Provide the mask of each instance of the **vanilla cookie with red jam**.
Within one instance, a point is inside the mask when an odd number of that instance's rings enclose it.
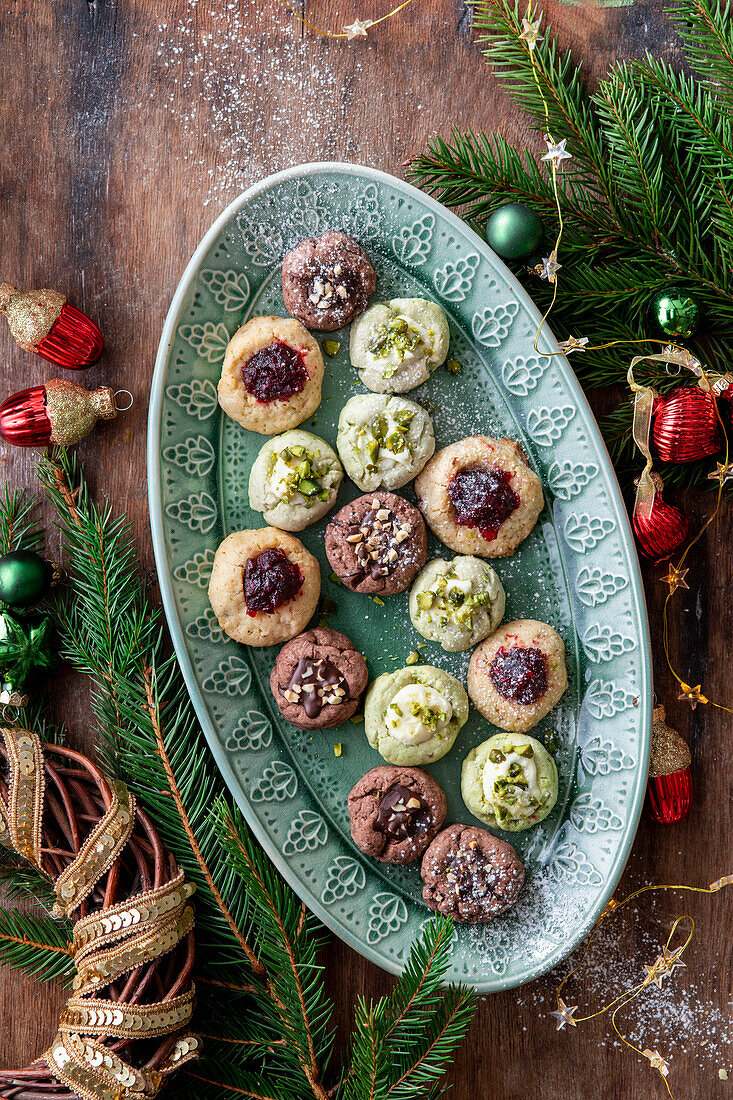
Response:
[[[328,230],[319,237],[305,239],[284,256],[282,268],[282,285],[285,308],[308,328],[320,331],[331,331],[345,326],[365,310],[376,289],[376,274],[367,254],[361,246],[345,234],[335,230]]]
[[[325,534],[325,550],[331,567],[344,586],[353,591],[367,594],[392,595],[405,591],[425,563],[427,556],[427,533],[422,515],[412,503],[392,493],[378,491],[360,497],[341,508],[327,526]]]
[[[270,677],[270,687],[276,703],[285,720],[302,729],[333,728],[348,720],[356,711],[368,682],[368,672],[365,660],[347,636],[328,627],[317,627],[298,635],[281,649]]]
[[[447,546],[462,554],[493,558],[510,556],[533,529],[544,505],[541,481],[528,464],[525,453],[516,441],[509,439],[498,440],[487,436],[472,436],[454,443],[436,453],[415,480],[418,504],[435,535]]]
[[[320,568],[318,562],[294,536],[272,527],[236,532],[229,535],[216,550],[208,592],[211,605],[224,632],[237,641],[252,646],[269,646],[287,641],[302,631],[315,612],[320,593]]]
[[[568,685],[564,643],[555,630],[547,624],[534,620],[526,619],[506,623],[477,647],[470,660],[467,683],[469,695],[475,706],[489,722],[509,732],[528,732],[560,701]]]
[[[401,865],[412,863],[424,853],[442,826],[447,812],[446,797],[441,787],[427,772],[419,768],[390,766],[385,765],[373,768],[356,783],[348,797],[348,806],[352,839],[363,853],[382,862]]]
[[[481,828],[462,824],[453,824],[439,833],[426,851],[421,864],[421,876],[423,880],[423,900],[429,908],[464,923],[485,923],[511,908],[516,902],[525,878],[524,866],[513,847]]]
[[[218,388],[218,398],[223,411],[246,429],[267,435],[274,435],[295,427],[312,415],[320,404],[324,366],[323,359],[318,343],[299,322],[291,318],[264,316],[251,319],[235,333],[227,347]]]

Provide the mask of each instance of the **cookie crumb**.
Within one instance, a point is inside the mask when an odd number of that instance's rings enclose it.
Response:
[[[728,1071],[724,1068],[720,1068],[718,1071],[718,1076],[720,1080],[727,1081],[729,1078]]]

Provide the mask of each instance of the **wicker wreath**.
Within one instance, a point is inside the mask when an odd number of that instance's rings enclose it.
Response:
[[[87,1100],[136,1100],[155,1095],[168,1074],[199,1053],[199,1040],[185,1032],[193,1010],[194,916],[189,900],[194,891],[163,844],[151,821],[123,784],[105,777],[88,758],[68,748],[42,743],[34,733],[17,728],[0,730],[0,843],[18,853],[52,881],[56,898],[53,917],[75,917],[72,950],[76,969],[71,995],[61,1015],[58,1032],[50,1048],[29,1067],[0,1071],[0,1096],[6,1100],[70,1100],[75,1095]]]

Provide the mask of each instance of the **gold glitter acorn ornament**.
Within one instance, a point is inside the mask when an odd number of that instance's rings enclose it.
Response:
[[[102,335],[98,327],[83,313],[68,303],[64,295],[50,288],[20,292],[13,284],[5,282],[0,285],[0,311],[7,319],[12,336],[20,347],[67,369],[81,369],[89,366],[99,358],[103,349]]]
[[[6,441],[16,446],[37,447],[52,445],[67,447],[75,444],[89,434],[99,419],[114,420],[119,412],[113,390],[105,386],[91,392],[70,380],[54,379],[41,386],[32,387],[12,395],[0,407],[0,432]]]
[[[660,824],[673,824],[682,820],[689,811],[692,799],[692,785],[690,768],[691,760],[690,749],[680,734],[666,723],[665,708],[661,705],[653,709],[652,733],[647,794],[647,807],[652,818]]]

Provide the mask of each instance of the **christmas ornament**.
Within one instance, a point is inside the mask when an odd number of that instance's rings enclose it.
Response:
[[[689,530],[689,521],[681,509],[664,501],[661,495],[661,478],[652,474],[655,485],[654,494],[650,502],[641,504],[633,510],[633,526],[639,548],[644,556],[658,562],[671,555],[686,540]]]
[[[27,705],[28,697],[25,689],[33,673],[52,669],[56,663],[53,641],[53,622],[49,616],[38,616],[31,618],[20,619],[10,611],[2,609],[0,613],[0,704],[22,707]]]
[[[75,967],[71,993],[61,1013],[57,1033],[48,1050],[22,1070],[0,1069],[0,1095],[27,1099],[49,1095],[64,1100],[137,1100],[155,1097],[171,1072],[198,1056],[201,1041],[186,1032],[193,1013],[195,992],[191,977],[195,959],[194,914],[190,900],[195,890],[164,845],[148,815],[137,807],[135,797],[122,782],[107,777],[82,754],[58,745],[42,744],[36,734],[16,727],[0,729],[0,765],[7,778],[0,781],[0,842],[40,871],[53,887],[56,899],[51,916],[75,919],[69,950]]]
[[[521,203],[510,203],[500,207],[492,213],[487,222],[485,232],[488,245],[503,259],[509,261],[528,261],[541,247],[544,235],[544,229],[541,219],[533,210]]]
[[[700,306],[691,294],[678,286],[669,286],[657,292],[652,298],[648,306],[650,319],[660,335],[670,338],[687,338],[693,335],[698,327],[701,314]]]
[[[680,387],[667,395],[656,398],[653,403],[651,438],[653,446],[660,459],[666,462],[677,463],[690,462],[719,453],[723,441],[714,398],[711,394],[697,387]]]
[[[32,291],[20,291],[10,283],[1,283],[0,288],[0,312],[4,313],[15,341],[24,350],[35,353],[64,368],[77,369],[88,367],[100,357],[103,349],[103,340],[100,330],[88,317],[67,302],[65,296],[54,290],[46,288]]]
[[[24,608],[36,604],[46,596],[59,574],[58,569],[34,552],[26,550],[17,550],[0,558],[0,601],[16,608]]]
[[[690,768],[691,758],[689,747],[677,731],[666,724],[665,707],[661,705],[653,709],[652,735],[647,792],[647,808],[650,815],[658,824],[669,825],[681,821],[690,810],[692,798],[692,784]]]
[[[67,447],[79,442],[92,430],[98,419],[110,420],[116,418],[118,412],[113,391],[106,386],[90,392],[70,380],[54,379],[41,386],[37,386],[20,391],[7,399],[0,407],[0,434],[12,445],[41,447],[51,444]]]

